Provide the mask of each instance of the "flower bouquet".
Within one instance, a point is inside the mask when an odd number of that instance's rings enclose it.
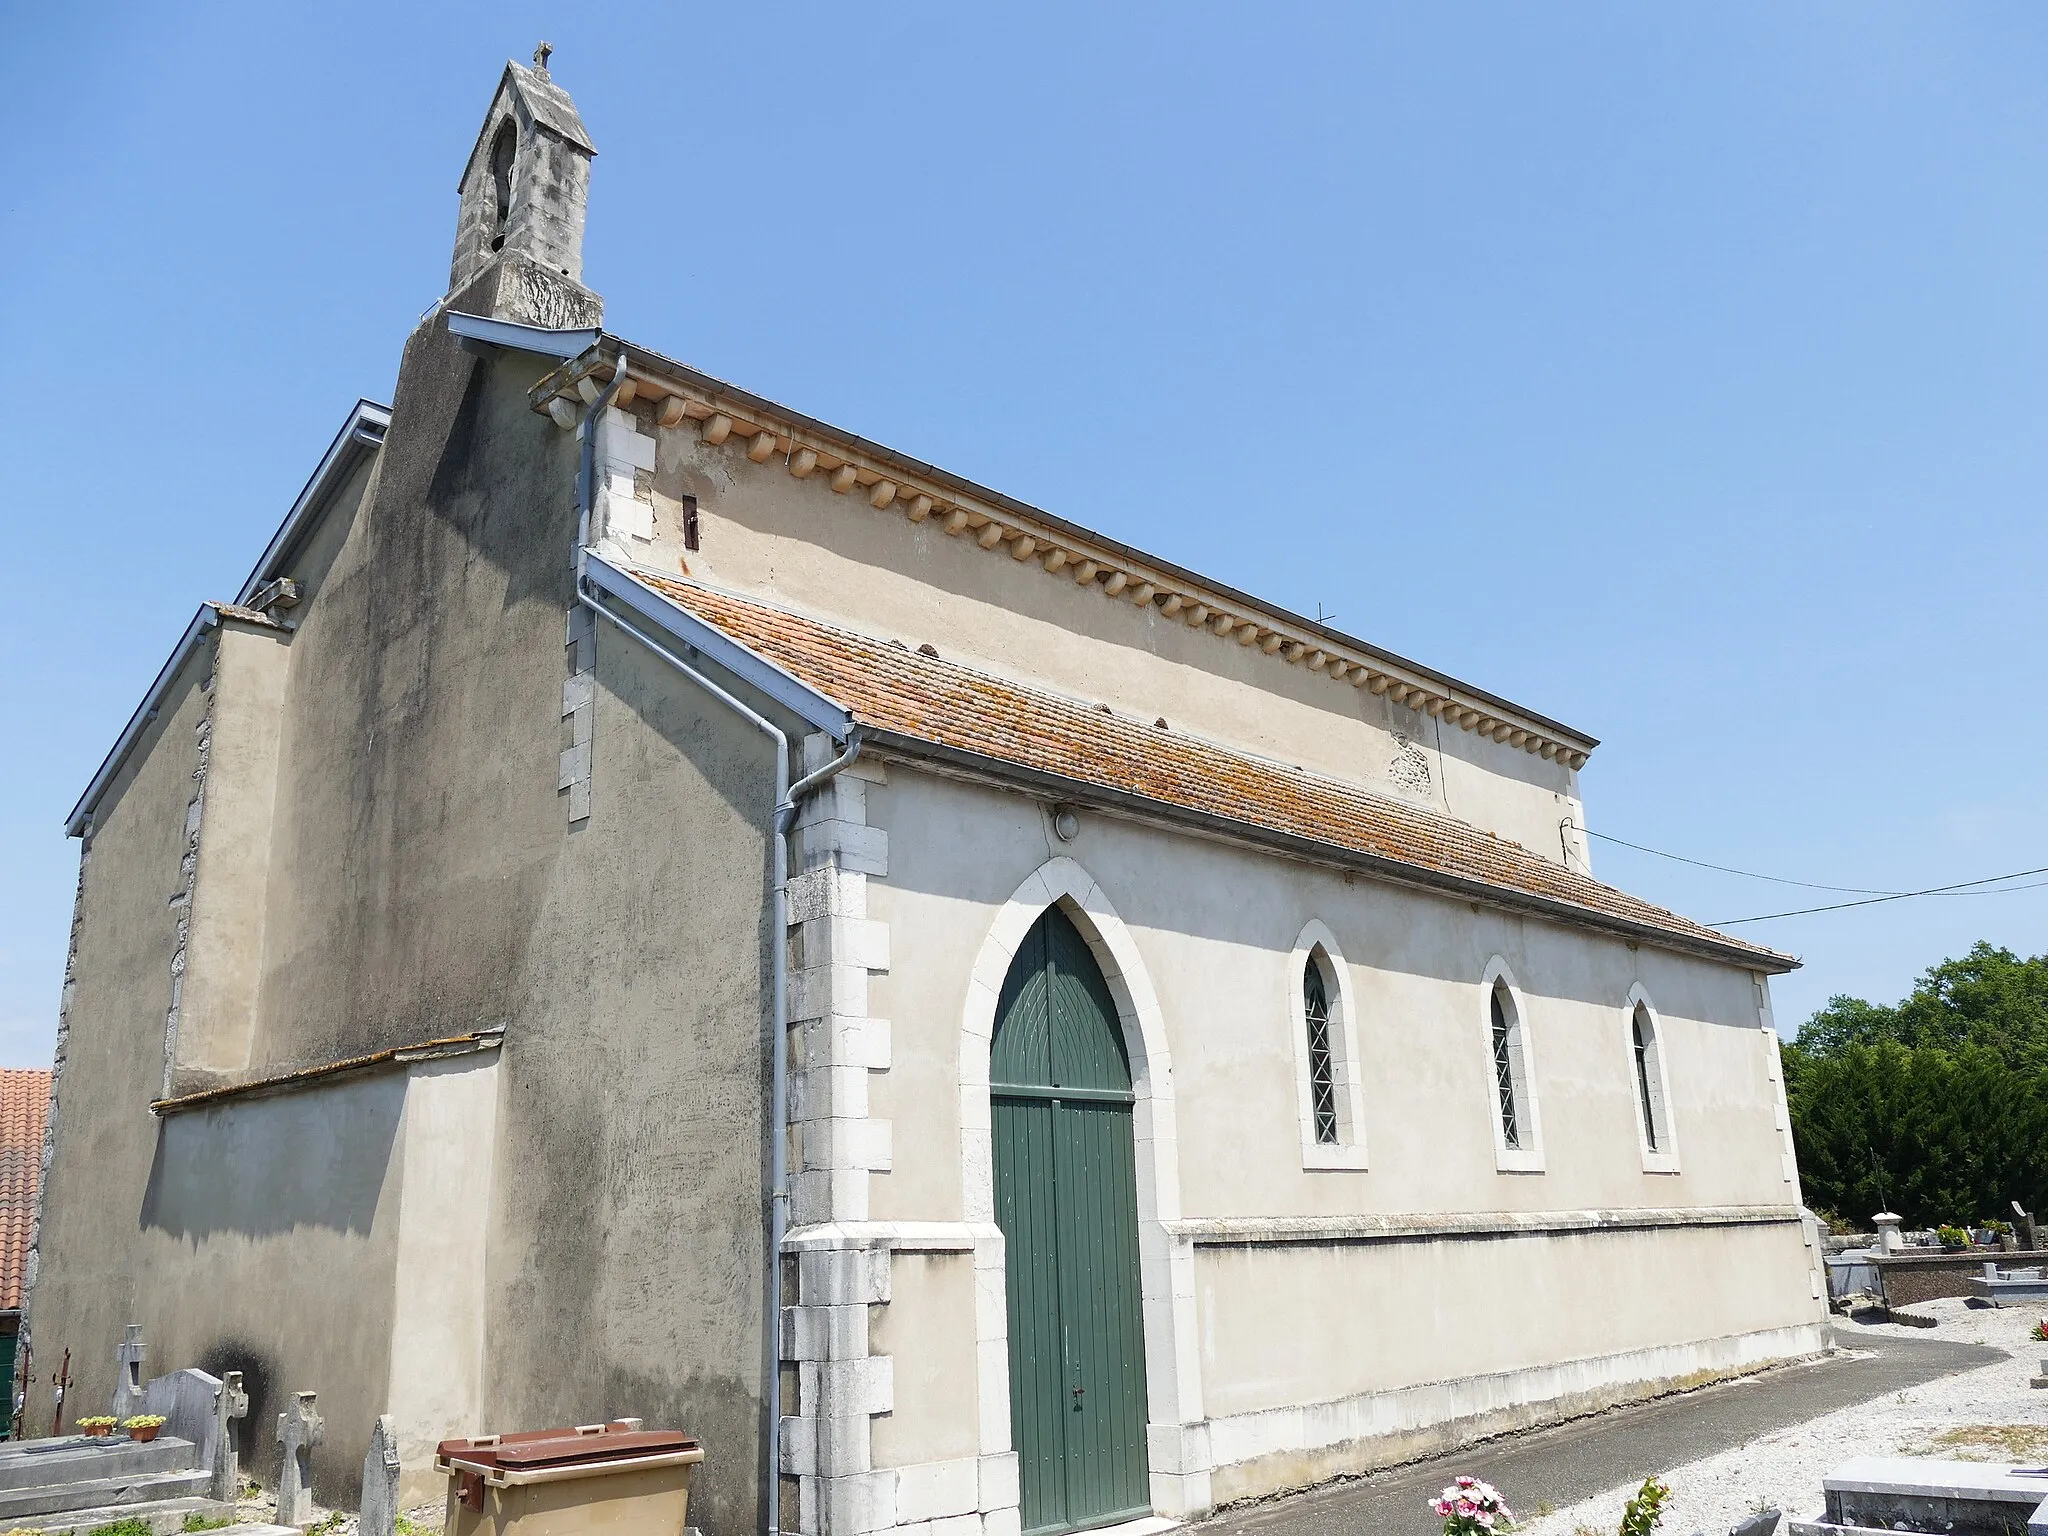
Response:
[[[1442,1518],[1444,1536],[1483,1536],[1487,1533],[1505,1532],[1513,1529],[1514,1517],[1497,1490],[1486,1482],[1469,1476],[1460,1476],[1426,1507]]]

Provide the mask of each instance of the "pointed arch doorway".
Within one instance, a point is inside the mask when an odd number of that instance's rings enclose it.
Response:
[[[990,1071],[996,1217],[1005,1239],[1012,1431],[1019,1462],[1022,1525],[1028,1536],[1087,1528],[1152,1513],[1146,1452],[1146,1386],[1138,1245],[1132,1076],[1113,1000],[1095,959],[1072,921],[1055,905],[1040,915],[1016,952],[999,999]]]

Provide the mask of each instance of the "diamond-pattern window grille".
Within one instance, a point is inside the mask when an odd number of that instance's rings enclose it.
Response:
[[[1495,988],[1491,1000],[1492,1046],[1504,1144],[1511,1151],[1521,1147],[1512,1029],[1502,998],[1501,989]]]
[[[1330,1032],[1330,1014],[1326,988],[1319,964],[1312,956],[1305,966],[1303,985],[1315,1140],[1318,1144],[1333,1145],[1338,1142],[1339,1134]]]
[[[1641,1110],[1647,1147],[1653,1153],[1660,1150],[1658,1130],[1651,1083],[1650,1034],[1643,1009],[1639,1006],[1634,1013],[1632,1021],[1633,1050]]]

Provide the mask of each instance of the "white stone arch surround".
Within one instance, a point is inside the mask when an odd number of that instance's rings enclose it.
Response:
[[[1484,1046],[1485,1080],[1498,1171],[1539,1173],[1545,1170],[1537,1065],[1530,1017],[1521,986],[1503,955],[1492,955],[1481,976],[1480,1000],[1481,1040]],[[1520,1149],[1507,1148],[1502,1132],[1492,1051],[1492,1027],[1490,1005],[1496,986],[1505,986],[1512,1007],[1520,1053],[1523,1095],[1517,1104],[1518,1114],[1528,1121],[1528,1132]]]
[[[1137,1211],[1148,1401],[1148,1453],[1153,1504],[1159,1514],[1180,1516],[1209,1508],[1210,1462],[1202,1408],[1192,1243],[1167,1229],[1181,1217],[1171,1057],[1162,1012],[1134,938],[1098,884],[1076,860],[1060,855],[1035,870],[1000,907],[980,948],[967,988],[960,1045],[960,1127],[964,1215],[976,1235],[977,1361],[982,1456],[1011,1452],[1006,1293],[1003,1241],[995,1220],[989,1053],[1001,990],[1018,948],[1043,911],[1057,904],[1073,922],[1094,955],[1117,1009],[1133,1075]]]
[[[1675,1110],[1670,1087],[1669,1041],[1659,1013],[1645,986],[1639,981],[1632,985],[1622,1012],[1622,1036],[1628,1073],[1629,1099],[1634,1110],[1639,1148],[1645,1173],[1674,1174],[1681,1172]],[[1638,1007],[1648,1015],[1652,1037],[1652,1055],[1655,1072],[1652,1085],[1660,1118],[1663,1147],[1652,1151],[1642,1125],[1633,1057],[1633,1023]]]
[[[1368,1167],[1365,1111],[1360,1052],[1359,1012],[1349,967],[1334,934],[1321,920],[1311,919],[1297,938],[1288,957],[1284,986],[1296,1073],[1296,1103],[1303,1169],[1364,1170]],[[1339,1119],[1339,1142],[1327,1145],[1316,1141],[1303,983],[1304,969],[1319,948],[1328,962],[1325,969],[1334,985],[1333,1037]]]

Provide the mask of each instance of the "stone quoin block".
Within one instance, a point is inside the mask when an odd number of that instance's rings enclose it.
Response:
[[[798,1306],[784,1308],[781,1343],[782,1359],[792,1361],[862,1358],[868,1354],[868,1307],[864,1304],[828,1307]]]
[[[890,1264],[887,1250],[875,1248],[842,1248],[804,1251],[798,1255],[799,1294],[803,1305],[829,1306],[882,1303],[890,1300]]]
[[[866,1221],[869,1214],[869,1174],[867,1170],[829,1169],[804,1171],[791,1176],[791,1222],[798,1227],[853,1221]]]
[[[870,1472],[849,1476],[819,1478],[816,1496],[820,1530],[834,1536],[862,1536],[866,1533],[888,1529],[896,1524],[894,1494],[896,1477],[892,1472]]]
[[[891,1121],[866,1118],[830,1118],[807,1121],[802,1130],[803,1159],[807,1171],[849,1169],[885,1170],[891,1165]]]
[[[803,1477],[837,1477],[871,1471],[869,1419],[864,1415],[849,1416],[785,1418],[782,1471],[787,1475]]]
[[[786,886],[787,919],[792,926],[823,917],[838,916],[860,919],[866,918],[867,876],[822,865],[791,877]]]
[[[853,1065],[811,1065],[796,1075],[790,1092],[790,1121],[797,1123],[834,1117],[861,1118],[867,1116],[869,1101],[869,1069],[864,1063]]]
[[[973,1457],[924,1463],[898,1469],[896,1499],[899,1520],[905,1523],[937,1520],[943,1517],[976,1513],[979,1488],[978,1465]]]
[[[851,1417],[892,1412],[894,1406],[893,1361],[890,1356],[869,1356],[851,1360],[804,1362],[799,1363],[800,1382],[808,1375],[812,1376],[819,1403],[827,1417]]]
[[[794,970],[788,975],[787,990],[788,1023],[796,1024],[836,1013],[863,1019],[867,1013],[869,973],[865,967],[847,964],[827,964]]]
[[[1018,1506],[1020,1500],[1020,1474],[1018,1458],[1014,1452],[980,1457],[978,1467],[978,1508],[983,1512]]]
[[[882,829],[840,820],[831,820],[803,827],[796,834],[799,866],[807,870],[833,862],[843,870],[882,877],[888,873],[887,836]]]

